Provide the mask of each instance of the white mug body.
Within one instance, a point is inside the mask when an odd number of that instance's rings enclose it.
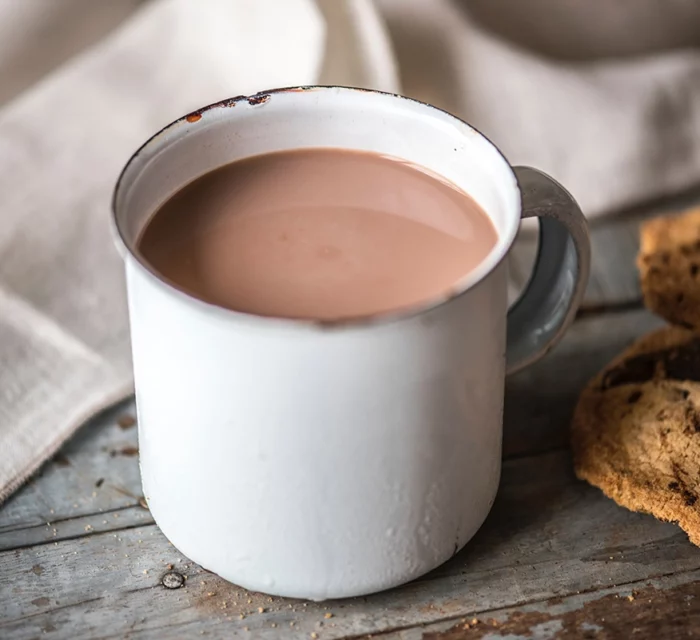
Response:
[[[488,140],[463,122],[435,108],[397,96],[343,88],[285,89],[221,102],[175,122],[142,146],[125,168],[115,194],[115,227],[125,255],[144,496],[158,525],[177,548],[207,569],[250,590],[315,600],[362,595],[402,584],[435,568],[462,548],[485,520],[496,494],[500,474],[506,340],[507,290],[505,259],[520,223],[520,194],[513,170]],[[194,178],[234,160],[280,149],[331,147],[371,151],[416,163],[447,179],[471,195],[490,217],[500,237],[490,256],[451,291],[410,312],[336,323],[264,318],[215,307],[179,291],[150,270],[136,250],[139,235],[157,207]]]

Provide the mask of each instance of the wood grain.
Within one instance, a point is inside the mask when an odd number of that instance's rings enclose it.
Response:
[[[377,640],[553,640],[613,640],[628,638],[675,640],[700,638],[700,571],[690,571],[574,595],[564,598],[553,598],[519,607],[496,610],[439,623],[373,635]]]
[[[566,450],[506,462],[497,503],[483,528],[463,552],[431,574],[404,587],[370,597],[321,604],[305,603],[247,593],[187,562],[152,525],[7,551],[0,554],[0,602],[4,603],[0,629],[0,638],[33,638],[50,628],[55,638],[135,637],[185,637],[195,630],[228,637],[247,637],[244,626],[261,638],[274,638],[283,627],[290,638],[308,638],[314,632],[321,638],[338,638],[424,624],[586,591],[700,569],[700,553],[675,526],[620,509],[598,491],[574,479]],[[160,583],[169,566],[187,578],[180,589],[166,589]]]
[[[139,518],[141,492],[137,460],[137,429],[132,425],[124,428],[125,419],[134,415],[133,403],[129,402],[103,414],[83,427],[66,445],[55,458],[44,466],[36,477],[7,501],[0,511],[0,549],[8,548],[74,536],[76,524],[101,528],[102,514],[110,513],[109,521],[121,527],[120,518]]]

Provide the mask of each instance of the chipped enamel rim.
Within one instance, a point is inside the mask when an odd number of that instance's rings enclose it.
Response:
[[[241,95],[216,102],[189,113],[168,124],[152,136],[133,153],[120,173],[113,192],[111,204],[111,226],[117,247],[123,257],[131,257],[146,276],[170,294],[198,307],[202,310],[226,319],[313,329],[324,328],[355,328],[390,323],[422,315],[439,308],[464,295],[484,281],[503,261],[512,247],[519,227],[521,211],[521,194],[516,174],[500,149],[487,137],[468,123],[444,110],[424,102],[396,94],[374,90],[349,87],[310,85],[265,90],[251,96]],[[377,95],[411,103],[425,110],[425,116],[439,117],[444,121],[452,120],[454,124],[472,134],[478,135],[501,159],[511,179],[510,187],[514,189],[517,220],[507,229],[498,229],[499,243],[478,266],[446,293],[419,305],[401,310],[335,320],[325,320],[266,316],[232,310],[206,302],[181,290],[162,277],[140,256],[134,244],[128,240],[118,217],[117,208],[128,174],[137,169],[136,164],[141,162],[145,164],[163,148],[165,134],[184,127],[183,135],[200,121],[204,114],[212,110],[233,107],[242,102],[254,106],[266,104],[275,94],[317,92],[317,91],[358,92]]]

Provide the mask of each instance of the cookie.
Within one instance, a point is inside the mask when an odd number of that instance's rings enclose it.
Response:
[[[676,216],[657,218],[644,223],[641,227],[640,250],[637,261],[641,277],[641,286],[646,307],[675,325],[700,331],[700,208],[696,208]]]
[[[666,327],[641,338],[605,368],[582,392],[572,421],[572,444],[576,475],[602,490],[606,495],[628,509],[652,514],[661,520],[677,522],[693,543],[700,546],[700,386],[700,336],[679,327]]]

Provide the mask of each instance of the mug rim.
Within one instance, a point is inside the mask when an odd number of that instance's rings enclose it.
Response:
[[[117,200],[122,189],[127,172],[144,151],[154,145],[156,140],[178,125],[196,123],[206,113],[214,109],[231,107],[244,100],[251,105],[264,104],[272,94],[301,93],[330,90],[378,95],[412,103],[439,113],[466,127],[483,139],[502,160],[515,184],[519,217],[522,210],[520,182],[511,164],[500,149],[491,139],[465,120],[439,107],[408,96],[379,90],[337,85],[300,85],[260,91],[251,95],[240,95],[214,102],[186,114],[170,122],[152,135],[132,153],[120,172],[112,192],[110,221],[114,240],[123,258],[128,254],[148,277],[169,293],[210,313],[220,314],[224,318],[286,325],[300,328],[304,327],[329,329],[366,327],[393,323],[421,316],[440,308],[461,297],[484,282],[504,262],[517,236],[517,227],[501,248],[502,254],[496,262],[476,280],[463,286],[451,288],[445,295],[411,307],[368,315],[362,315],[330,320],[324,319],[266,316],[248,312],[234,310],[207,302],[180,289],[156,271],[135,251],[127,240],[117,215]]]

